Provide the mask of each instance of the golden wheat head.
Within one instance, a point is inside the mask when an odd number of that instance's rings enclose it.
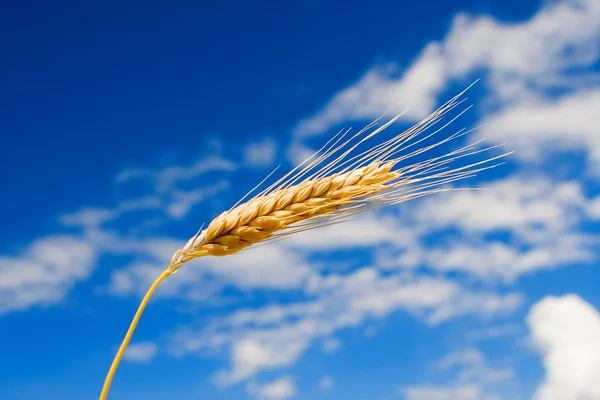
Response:
[[[387,140],[371,146],[370,141],[396,121],[402,113],[376,129],[375,122],[348,138],[348,131],[338,133],[313,155],[288,173],[244,203],[239,202],[216,218],[190,239],[184,247],[176,251],[168,267],[152,286],[143,300],[108,374],[100,399],[105,399],[114,373],[149,297],[162,280],[178,271],[184,263],[202,256],[224,256],[236,253],[255,245],[268,243],[296,233],[344,221],[355,214],[440,192],[452,190],[448,183],[470,177],[482,170],[494,167],[493,161],[505,156],[509,153],[486,157],[482,160],[463,162],[471,156],[484,153],[499,146],[479,148],[480,141],[471,143],[456,150],[432,157],[434,150],[471,132],[465,128],[435,141],[438,135],[469,108],[469,106],[445,123],[441,123],[448,113],[464,102],[461,98],[463,91],[426,118],[409,129]],[[434,143],[426,144],[433,137]]]
[[[472,176],[476,172],[493,167],[490,162],[506,155],[504,154],[453,168],[447,167],[457,160],[492,149],[496,146],[475,150],[476,142],[440,156],[417,162],[401,167],[401,163],[432,150],[469,132],[463,129],[430,145],[419,147],[417,145],[442,131],[450,122],[427,135],[422,134],[441,121],[442,117],[461,103],[458,95],[428,117],[408,130],[357,155],[351,155],[357,147],[387,128],[398,119],[400,114],[376,130],[370,131],[372,124],[345,141],[341,140],[348,132],[338,134],[315,154],[278,181],[250,200],[222,213],[209,224],[207,228],[190,239],[184,247],[175,253],[169,267],[172,274],[184,263],[201,256],[223,256],[233,254],[261,242],[268,242],[298,232],[323,226],[363,211],[405,201],[426,195],[453,189],[439,187],[447,183]]]

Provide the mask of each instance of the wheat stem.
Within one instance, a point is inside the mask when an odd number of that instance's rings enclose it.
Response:
[[[130,341],[139,320],[150,298],[160,283],[167,277],[171,275],[170,269],[167,269],[161,274],[151,286],[145,295],[134,317],[126,334],[114,359],[108,373],[104,383],[100,397],[100,400],[106,400],[111,383],[117,368]]]

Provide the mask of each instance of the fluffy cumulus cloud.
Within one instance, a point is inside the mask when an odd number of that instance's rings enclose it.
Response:
[[[597,376],[600,369],[600,313],[591,305],[577,295],[566,295],[561,297],[545,297],[532,307],[528,316],[527,322],[531,331],[531,339],[542,354],[546,375],[543,382],[537,390],[534,397],[537,400],[584,400],[600,398],[600,381]]]

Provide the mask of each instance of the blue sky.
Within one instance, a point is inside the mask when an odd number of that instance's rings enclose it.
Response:
[[[596,118],[600,105],[600,8],[596,0],[525,2],[489,0],[426,3],[397,1],[281,3],[168,2],[13,2],[0,8],[2,94],[0,108],[3,205],[0,210],[0,399],[97,399],[108,367],[143,293],[173,255],[200,227],[233,204],[279,163],[285,171],[343,127],[360,128],[387,111],[410,109],[393,128],[398,131],[418,121],[477,79],[481,80],[467,93],[473,108],[460,118],[460,126],[482,126],[468,137],[506,145],[515,152],[506,165],[460,185],[482,185],[486,190],[440,194],[364,215],[346,224],[313,231],[235,257],[195,259],[161,285],[144,315],[112,386],[110,399],[361,399],[394,400],[599,399],[600,321],[599,223],[600,211],[600,134]]]

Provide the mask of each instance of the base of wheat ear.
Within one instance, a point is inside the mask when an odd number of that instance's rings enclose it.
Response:
[[[184,247],[176,251],[168,267],[152,286],[143,300],[107,376],[100,399],[105,400],[113,376],[147,301],[162,280],[178,271],[184,263],[202,256],[224,256],[237,253],[254,245],[268,243],[296,233],[342,222],[356,214],[439,192],[455,190],[449,184],[472,176],[478,172],[502,164],[493,162],[509,154],[490,155],[489,151],[502,145],[481,147],[483,140],[471,143],[456,150],[432,156],[439,147],[468,134],[471,130],[462,129],[438,139],[443,131],[470,107],[466,107],[444,123],[444,117],[463,103],[463,91],[422,121],[405,131],[385,141],[370,146],[371,141],[403,115],[398,115],[376,129],[377,120],[351,136],[348,131],[339,132],[311,157],[246,202],[240,203],[259,188],[254,189],[229,210],[224,212],[188,241]],[[472,157],[482,154],[486,157],[473,161]]]

